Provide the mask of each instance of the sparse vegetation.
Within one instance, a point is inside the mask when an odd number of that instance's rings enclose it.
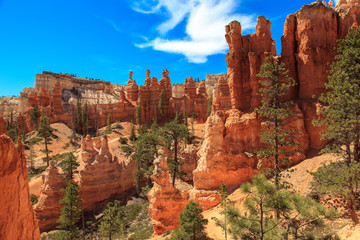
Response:
[[[253,178],[253,184],[246,183],[241,186],[242,192],[248,195],[244,203],[245,211],[240,211],[233,206],[229,206],[227,213],[228,219],[230,226],[229,230],[234,239],[327,239],[334,239],[334,232],[325,231],[326,227],[324,220],[332,220],[337,217],[337,213],[335,209],[331,208],[328,209],[311,199],[291,192],[285,189],[279,189],[262,175],[258,175]]]
[[[39,196],[32,194],[30,196],[30,200],[33,206],[34,205],[38,202],[38,200]]]
[[[150,223],[150,219],[147,211],[148,203],[140,204],[133,204],[122,206],[117,200],[113,203],[109,203],[106,210],[104,211],[104,215],[99,225],[98,231],[101,235],[110,239],[125,239],[142,240],[149,239],[153,232],[153,228]]]

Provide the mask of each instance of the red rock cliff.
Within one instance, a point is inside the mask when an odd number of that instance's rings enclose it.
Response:
[[[221,183],[225,183],[230,189],[235,189],[244,182],[249,180],[263,167],[271,167],[271,162],[259,162],[254,152],[262,146],[259,136],[263,120],[252,111],[261,102],[258,94],[259,84],[256,76],[267,54],[276,54],[270,31],[270,21],[259,16],[255,33],[247,36],[241,36],[241,24],[233,20],[226,28],[226,40],[229,45],[229,52],[226,57],[228,69],[228,83],[221,78],[215,91],[212,109],[212,115],[206,120],[204,140],[198,153],[199,159],[196,168],[193,172],[194,189],[186,190],[177,186],[175,190],[169,186],[168,170],[158,171],[160,174],[155,173],[154,179],[157,183],[149,196],[150,202],[149,211],[154,223],[155,233],[161,233],[165,230],[179,227],[175,219],[181,211],[177,208],[169,209],[165,207],[177,199],[182,207],[190,198],[199,201],[203,207],[216,203],[216,194],[210,192],[219,189]],[[327,81],[329,67],[328,63],[333,62],[336,53],[333,49],[337,44],[336,40],[345,36],[348,29],[354,24],[358,24],[360,19],[360,7],[357,1],[339,1],[335,12],[331,2],[328,7],[319,1],[303,7],[297,12],[287,17],[284,28],[284,34],[282,38],[282,54],[280,59],[289,71],[289,75],[295,79],[298,84],[286,97],[295,101],[295,108],[296,116],[289,119],[288,128],[297,130],[296,141],[299,147],[287,149],[291,151],[289,158],[292,164],[297,163],[304,159],[309,148],[320,148],[325,144],[320,139],[321,128],[313,127],[312,120],[318,118],[322,105],[313,96],[317,97],[325,91],[324,85]],[[202,196],[215,197],[207,202],[202,202]],[[187,89],[190,94],[194,92],[193,87],[189,85]],[[158,168],[166,169],[164,164],[159,164]]]
[[[62,189],[66,188],[66,183],[61,175],[60,175],[58,167],[56,167],[54,162],[51,160],[50,165],[42,175],[42,180],[41,191],[40,196],[38,202],[35,207],[36,216],[39,222],[40,232],[46,232],[52,230],[57,225],[56,221],[60,216],[60,210],[63,206],[59,202],[64,196]]]
[[[14,145],[10,138],[4,136],[0,136],[0,211],[1,215],[0,220],[0,239],[36,239],[36,240],[40,239],[40,234],[38,224],[31,204],[29,190],[29,185],[27,177],[27,168],[23,145],[19,142],[17,146]]]
[[[123,195],[128,191],[134,189],[135,185],[135,179],[134,175],[135,169],[135,165],[134,161],[126,162],[120,161],[110,153],[106,136],[102,139],[98,138],[92,138],[88,136],[82,139],[81,154],[81,159],[82,163],[79,169],[79,173],[80,181],[79,180],[80,195],[83,200],[83,208],[87,211],[92,210],[100,203],[113,197],[119,197]]]

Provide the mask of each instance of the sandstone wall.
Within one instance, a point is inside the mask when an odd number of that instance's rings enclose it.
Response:
[[[219,80],[222,78],[227,81],[227,74],[207,74],[206,77],[205,81],[206,85],[206,91],[209,96],[213,93],[213,91],[218,85]]]
[[[81,150],[79,159],[80,165],[78,169],[79,173],[74,180],[79,184],[80,196],[83,200],[82,207],[85,211],[92,211],[101,210],[106,206],[107,202],[116,199],[122,199],[126,198],[127,194],[135,188],[135,179],[134,175],[135,169],[135,162],[113,157],[109,150],[107,138],[92,138],[89,136],[81,139]],[[61,189],[65,188],[66,184],[63,178],[60,174],[61,171],[58,166],[54,166],[54,162],[50,162],[50,165],[42,175],[42,182],[39,200],[35,207],[36,214],[39,224],[41,232],[45,232],[56,229],[57,224],[56,221],[60,215],[60,210],[63,206],[58,201],[63,198],[64,193]]]
[[[253,112],[254,108],[260,104],[259,83],[256,75],[260,72],[260,67],[266,56],[270,54],[276,55],[274,41],[271,37],[270,27],[272,23],[262,16],[257,19],[256,33],[245,36],[241,36],[241,24],[233,20],[225,29],[226,33],[226,40],[229,45],[229,52],[226,57],[228,69],[228,82],[223,78],[219,79],[218,85],[214,92],[212,111],[205,124],[205,131],[204,140],[198,152],[199,158],[196,168],[193,172],[193,178],[194,188],[178,184],[175,188],[170,185],[168,171],[163,160],[159,162],[157,168],[162,169],[154,172],[155,185],[149,194],[150,203],[149,210],[156,234],[160,234],[167,230],[179,227],[177,217],[187,203],[192,199],[199,201],[204,208],[219,203],[215,192],[224,182],[231,191],[238,187],[244,182],[249,181],[261,168],[273,166],[271,161],[262,162],[256,158],[255,151],[264,147],[259,138],[263,120]],[[286,148],[289,152],[288,157],[291,164],[295,164],[303,160],[309,148],[321,148],[326,143],[320,140],[320,132],[322,128],[312,126],[312,121],[320,117],[322,105],[312,96],[316,97],[325,92],[324,85],[327,81],[329,67],[328,63],[333,62],[335,54],[336,40],[345,36],[349,27],[360,24],[360,7],[357,0],[340,1],[335,12],[331,2],[327,6],[319,1],[303,7],[297,12],[288,16],[284,26],[284,34],[282,38],[282,56],[278,57],[289,71],[289,76],[294,78],[297,83],[296,87],[290,90],[285,99],[293,99],[295,103],[294,111],[296,115],[288,120],[287,128],[296,130],[295,141],[299,146]],[[181,208],[167,208],[176,200]],[[192,83],[184,90],[190,93],[194,92]]]
[[[73,76],[75,75],[64,74],[60,74],[44,71],[42,72],[44,73],[35,75],[35,89],[38,90],[44,87],[50,94],[56,83],[60,80],[62,86],[61,90],[65,89],[80,88],[88,88],[100,90],[110,93],[114,90],[113,89],[110,82],[99,80],[92,80],[84,78]]]
[[[37,220],[36,220],[30,199],[29,189],[29,185],[27,177],[27,168],[23,145],[19,142],[17,146],[14,145],[10,138],[4,136],[0,136],[0,211],[1,215],[0,220],[0,239],[40,239],[40,234]]]

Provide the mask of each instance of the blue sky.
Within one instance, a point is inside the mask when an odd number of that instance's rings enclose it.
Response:
[[[126,84],[129,70],[135,71],[133,77],[139,84],[143,84],[147,67],[151,71],[151,75],[160,79],[162,70],[168,68],[172,83],[182,83],[187,76],[204,79],[207,73],[226,73],[226,65],[225,54],[228,50],[224,35],[224,25],[235,19],[241,22],[244,35],[255,32],[256,16],[263,15],[272,21],[272,35],[276,42],[278,54],[280,50],[280,41],[286,16],[299,10],[303,4],[310,4],[313,0],[264,1],[260,0],[106,0],[99,1],[61,0],[0,0],[0,96],[18,95],[23,87],[33,87],[35,74],[48,71],[77,74],[79,76],[105,80],[117,84]]]

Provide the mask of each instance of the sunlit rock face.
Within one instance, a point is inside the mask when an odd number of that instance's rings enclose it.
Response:
[[[179,227],[177,216],[191,199],[200,202],[200,206],[207,207],[218,202],[216,192],[223,182],[231,189],[235,189],[258,173],[259,169],[265,167],[272,167],[272,161],[263,162],[256,158],[256,150],[266,147],[260,142],[260,131],[265,120],[254,112],[254,108],[260,105],[261,99],[258,93],[260,87],[257,75],[264,60],[270,54],[276,55],[274,40],[271,38],[270,21],[262,16],[257,19],[256,33],[245,36],[241,35],[241,24],[235,20],[225,27],[225,37],[229,47],[229,52],[226,57],[228,70],[227,79],[220,77],[213,92],[212,114],[206,119],[204,139],[199,149],[196,168],[193,172],[193,186],[178,183],[174,187],[170,184],[168,168],[164,159],[159,159],[154,175],[155,184],[149,195],[150,203],[149,210],[156,234],[161,234],[167,230]],[[323,147],[325,143],[320,137],[321,127],[315,127],[312,123],[314,119],[321,118],[322,105],[315,99],[324,93],[330,67],[329,63],[333,62],[336,54],[337,39],[344,37],[351,26],[359,26],[360,20],[360,1],[340,0],[334,9],[332,0],[328,3],[319,1],[303,6],[300,10],[286,18],[282,40],[282,47],[281,56],[275,56],[280,62],[284,63],[290,77],[296,81],[297,86],[290,89],[284,100],[293,100],[295,116],[288,118],[286,128],[296,130],[295,141],[298,147],[287,147],[289,164],[296,164],[303,160],[309,148],[318,149]],[[194,84],[188,80],[185,89],[190,96],[194,94]],[[167,208],[176,203],[176,208]]]
[[[40,240],[40,233],[37,220],[31,204],[29,190],[29,185],[27,177],[27,169],[24,148],[20,141],[16,146],[11,139],[5,136],[0,136],[0,211],[1,215],[0,220],[0,239],[33,239]]]

